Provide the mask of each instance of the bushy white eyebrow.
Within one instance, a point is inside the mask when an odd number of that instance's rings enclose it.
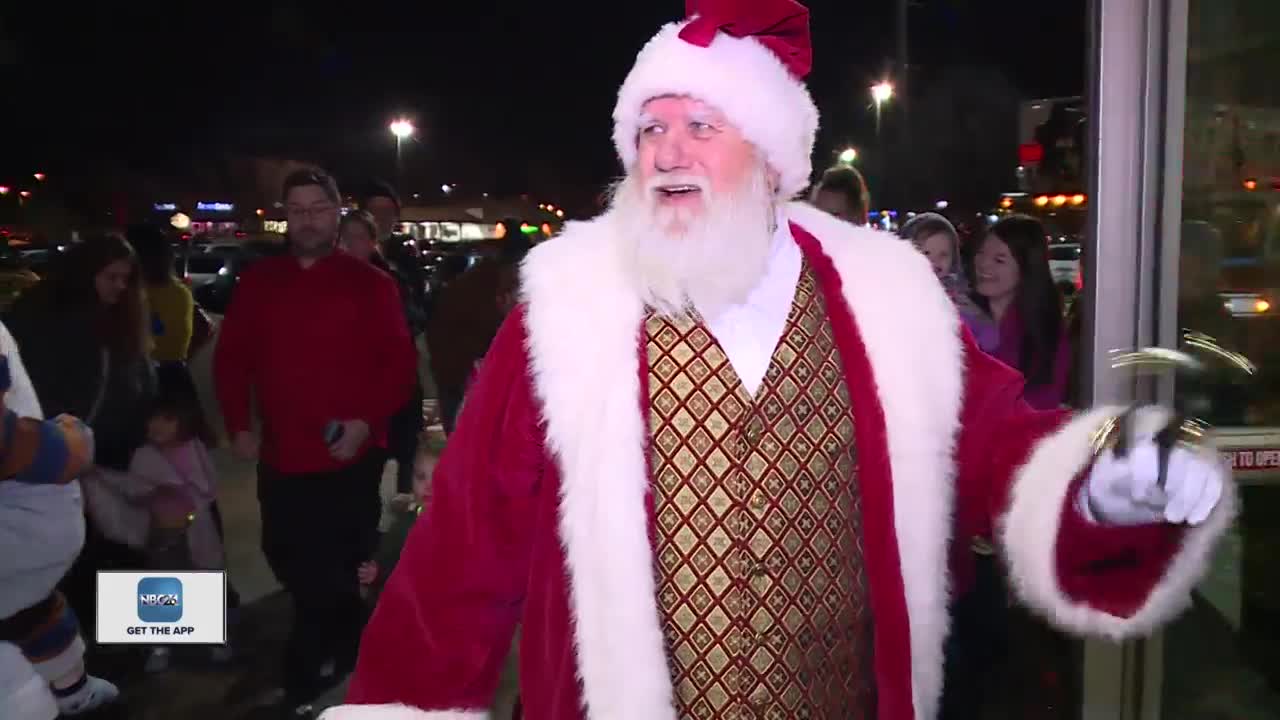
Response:
[[[716,126],[721,125],[721,120],[714,111],[704,109],[693,111],[690,114],[691,121]]]
[[[690,122],[706,124],[717,128],[721,126],[724,121],[722,117],[712,109],[699,109],[688,112]],[[638,127],[642,128],[656,125],[660,126],[666,124],[650,114],[642,112],[639,117]]]

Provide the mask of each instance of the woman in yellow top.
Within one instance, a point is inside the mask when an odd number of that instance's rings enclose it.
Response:
[[[190,291],[174,272],[174,254],[172,246],[161,230],[151,226],[135,226],[128,231],[128,239],[138,255],[149,309],[152,338],[152,359],[159,364],[181,363],[187,360],[193,333],[194,313],[194,300]]]

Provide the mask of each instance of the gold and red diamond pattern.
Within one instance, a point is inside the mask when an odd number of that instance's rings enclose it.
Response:
[[[875,717],[870,610],[863,564],[853,419],[838,352],[812,272],[804,269],[785,329],[757,395],[751,397],[713,336],[698,320],[649,316],[646,323],[660,606],[680,720],[763,718],[774,720],[856,720]]]

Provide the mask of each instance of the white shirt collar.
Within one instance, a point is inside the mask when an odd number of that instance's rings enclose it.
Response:
[[[753,395],[757,393],[785,328],[801,272],[802,256],[783,209],[779,208],[776,214],[776,228],[772,239],[766,272],[742,304],[729,307],[713,320],[708,320],[706,324],[721,346],[747,390]]]

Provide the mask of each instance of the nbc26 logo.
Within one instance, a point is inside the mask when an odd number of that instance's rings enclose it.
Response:
[[[168,623],[180,621],[183,613],[183,590],[181,581],[172,577],[146,577],[139,580],[137,590],[137,612],[139,621],[153,623]]]

